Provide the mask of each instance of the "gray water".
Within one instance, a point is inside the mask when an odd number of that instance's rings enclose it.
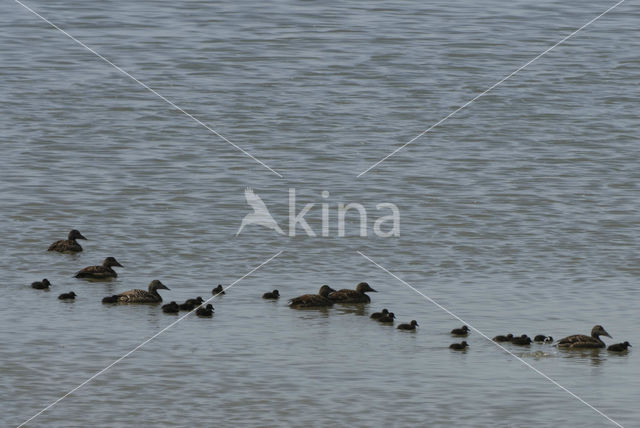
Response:
[[[615,339],[639,345],[638,319],[640,260],[638,105],[640,31],[638,6],[629,0],[361,178],[356,175],[613,4],[600,1],[540,2],[458,1],[420,2],[231,2],[224,4],[200,1],[29,1],[28,5],[273,168],[278,177],[12,1],[0,4],[0,139],[0,211],[3,225],[0,252],[0,421],[3,426],[18,425],[177,319],[154,306],[102,306],[101,297],[162,280],[171,290],[162,292],[165,301],[210,296],[211,287],[236,281],[277,252],[283,253],[214,300],[215,316],[212,320],[188,317],[30,422],[27,426],[403,426],[614,426],[611,422],[473,331],[465,354],[449,351],[449,331],[462,323],[356,253],[363,253],[488,336],[511,333],[563,335],[588,332],[601,323]],[[562,352],[549,345],[508,349],[622,425],[640,426],[637,350],[627,354]],[[330,237],[283,236],[254,224],[235,237],[242,218],[249,212],[243,192],[248,185],[261,196],[282,228],[287,226],[289,188],[296,188],[298,207],[315,202],[306,220],[320,236],[322,202],[330,204]],[[324,312],[288,309],[286,299],[315,291],[323,284],[351,289],[362,280],[379,290],[366,308],[337,307]],[[112,255],[124,265],[116,281],[91,284],[72,277],[74,271]],[[379,203],[395,203],[401,211],[400,237],[376,238],[372,229]],[[350,214],[346,237],[337,236],[337,205],[359,202],[369,210],[368,237],[359,237],[356,218]],[[46,247],[75,227],[88,238],[80,255],[48,254]],[[390,308],[403,323],[416,318],[419,330],[409,334],[368,320],[371,311]],[[49,293],[30,289],[29,283],[47,277],[54,285]],[[263,301],[259,296],[276,287],[284,297],[278,302]],[[73,304],[57,300],[57,294],[73,290],[79,295]]]

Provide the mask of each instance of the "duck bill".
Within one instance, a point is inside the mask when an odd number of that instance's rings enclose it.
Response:
[[[160,282],[160,286],[157,288],[162,289],[171,290],[168,287],[161,283]]]
[[[603,330],[603,331],[602,335],[610,338],[613,338],[609,333]]]
[[[367,291],[372,292],[378,292],[374,289],[371,288]]]
[[[87,238],[80,234],[76,239],[88,240],[87,239]]]
[[[121,267],[125,267],[118,262],[116,260],[115,263],[114,262],[113,266]]]

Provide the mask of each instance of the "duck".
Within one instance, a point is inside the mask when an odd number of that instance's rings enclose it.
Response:
[[[384,308],[383,308],[381,312],[376,312],[372,314],[371,314],[370,318],[373,319],[379,319],[388,314],[390,314],[389,313],[388,309]]]
[[[515,345],[524,346],[530,345],[532,342],[531,338],[526,335],[527,334],[522,334],[522,335],[518,337],[514,337],[511,339],[511,343]]]
[[[599,348],[603,348],[607,345],[600,339],[600,336],[606,336],[612,338],[601,325],[595,325],[591,331],[591,335],[589,336],[579,334],[568,336],[558,341],[557,346],[561,348],[570,349]]]
[[[450,345],[449,346],[450,349],[455,350],[467,350],[465,349],[469,346],[467,342],[465,341],[460,342],[462,343],[454,343]]]
[[[371,300],[369,296],[364,293],[369,292],[376,292],[376,290],[372,289],[367,282],[361,282],[356,286],[355,290],[345,289],[340,289],[342,290],[332,292],[328,297],[331,300],[337,303],[350,304],[365,303],[369,303]]]
[[[495,336],[492,340],[496,342],[510,342],[513,338],[513,334],[510,333],[506,335],[501,335]]]
[[[170,313],[174,314],[179,312],[179,306],[175,301],[171,301],[171,302],[162,306],[162,311],[165,313]]]
[[[633,346],[627,341],[624,342],[611,345],[607,348],[608,351],[617,352],[625,352],[629,349],[627,348]]]
[[[74,300],[77,295],[72,291],[68,293],[59,294],[58,299],[63,300]]]
[[[80,245],[77,241],[77,239],[87,240],[78,230],[74,229],[70,231],[66,240],[59,240],[53,243],[48,247],[48,251],[54,251],[62,253],[74,253],[84,251]]]
[[[280,298],[279,291],[276,289],[275,288],[272,292],[268,292],[263,294],[262,297],[264,299],[276,300]]]
[[[418,324],[416,320],[412,320],[409,324],[405,323],[398,325],[397,329],[402,330],[416,330],[416,326],[418,326]]]
[[[193,299],[189,299],[184,302],[184,303],[179,305],[180,310],[191,311],[196,307],[203,303],[204,301],[201,296],[196,297],[198,298]]]
[[[383,323],[390,323],[392,324],[394,322],[395,316],[393,312],[389,312],[389,313],[377,319],[378,322]]]
[[[200,306],[196,311],[196,315],[199,317],[212,317],[214,309],[212,305],[213,304],[208,304],[204,307]]]
[[[536,335],[533,340],[534,342],[543,343],[552,343],[553,341],[553,337],[549,336],[541,335]]]
[[[225,293],[225,292],[222,285],[220,283],[218,286],[213,289],[212,290],[212,294],[215,295],[224,295]]]
[[[149,283],[148,290],[135,289],[131,290],[103,299],[103,303],[158,303],[162,302],[162,298],[159,294],[157,290],[162,289],[170,290],[158,280],[154,280]],[[105,302],[105,299],[110,299],[110,300]]]
[[[319,288],[318,294],[307,294],[299,296],[289,300],[289,306],[292,308],[301,308],[322,307],[326,307],[333,306],[334,302],[327,297],[332,293],[336,291],[327,285],[324,285]]]
[[[460,328],[458,328],[451,330],[450,334],[454,336],[464,336],[464,337],[468,336],[469,332],[469,330],[468,326],[465,325]]]
[[[107,257],[103,262],[101,266],[90,266],[78,271],[75,275],[76,278],[109,279],[117,277],[117,273],[111,267],[124,267],[113,257]]]
[[[44,289],[48,290],[51,285],[50,281],[46,278],[41,281],[38,281],[31,283],[31,287],[35,289],[39,289],[43,290]]]

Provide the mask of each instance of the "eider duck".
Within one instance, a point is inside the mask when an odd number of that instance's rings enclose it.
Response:
[[[324,307],[332,306],[334,302],[326,297],[330,294],[336,291],[327,285],[323,285],[319,290],[318,294],[307,294],[300,296],[294,298],[289,301],[289,306],[292,308],[301,308]]]
[[[531,338],[526,335],[527,334],[523,334],[519,337],[514,337],[511,339],[511,343],[515,345],[526,346],[531,344],[532,342]]]
[[[218,286],[213,289],[212,290],[212,294],[215,295],[224,295],[225,293],[225,292],[222,285],[220,283]]]
[[[187,300],[183,303],[179,305],[180,310],[187,311],[191,311],[196,307],[203,303],[204,301],[202,297],[198,296],[197,298],[193,299],[189,299]]]
[[[412,320],[409,324],[405,323],[398,325],[397,329],[404,330],[416,330],[416,326],[418,326],[418,324],[416,320]]]
[[[262,296],[263,300],[264,299],[276,300],[280,298],[279,291],[276,289],[271,292],[264,293]]]
[[[461,343],[454,343],[449,346],[450,349],[455,350],[467,350],[465,349],[469,346],[466,341],[462,341]]]
[[[629,349],[627,348],[632,346],[628,341],[624,341],[626,342],[610,345],[607,349],[608,351],[619,352],[625,352]]]
[[[154,280],[149,283],[148,290],[135,289],[124,292],[117,295],[111,296],[112,300],[114,297],[117,303],[157,303],[162,302],[162,298],[159,294],[157,290],[162,289],[170,290],[158,280]],[[106,297],[102,303],[112,303],[110,302],[105,302]]]
[[[59,294],[58,299],[63,300],[74,300],[76,296],[76,294],[72,291],[68,293]]]
[[[606,336],[612,338],[601,325],[597,325],[592,328],[591,336],[582,335],[578,334],[569,336],[559,340],[557,346],[562,348],[571,349],[598,348],[603,348],[607,345],[600,339],[600,336]]]
[[[51,284],[48,279],[47,280],[46,278],[41,281],[37,281],[32,283],[31,286],[32,288],[37,289],[46,289],[48,290]]]
[[[465,325],[460,328],[458,328],[451,330],[450,334],[454,336],[464,336],[464,337],[468,336],[469,332],[468,326]]]
[[[395,316],[393,312],[389,312],[389,313],[377,319],[378,322],[383,323],[390,323],[392,324],[394,322]]]
[[[553,338],[550,336],[540,335],[536,335],[533,340],[534,342],[543,343],[551,343],[553,342]]]
[[[162,306],[162,311],[165,313],[169,313],[174,314],[179,312],[179,306],[175,301],[171,301],[171,302]]]
[[[83,251],[82,247],[77,243],[76,239],[80,239],[87,240],[78,230],[74,229],[70,231],[66,240],[59,240],[55,242],[49,246],[48,251],[54,251],[64,253],[72,253],[79,252]]]
[[[496,342],[509,342],[513,339],[513,335],[509,333],[505,336],[506,335],[501,335],[495,336],[492,340]]]
[[[213,304],[207,304],[206,307],[199,307],[196,311],[196,315],[199,317],[212,317],[214,309],[212,305]]]
[[[76,273],[75,276],[77,278],[83,278],[102,279],[113,278],[117,277],[117,273],[111,268],[115,266],[124,267],[113,257],[107,257],[103,262],[101,266],[90,266],[83,269]]]
[[[388,309],[384,308],[381,312],[376,312],[372,314],[371,314],[370,318],[373,319],[377,319],[381,318],[389,313]]]
[[[367,282],[362,282],[357,285],[355,290],[345,289],[340,289],[342,290],[332,292],[328,297],[331,300],[337,303],[350,304],[364,303],[368,303],[371,301],[369,296],[364,293],[369,292],[376,292],[376,290],[372,289]]]

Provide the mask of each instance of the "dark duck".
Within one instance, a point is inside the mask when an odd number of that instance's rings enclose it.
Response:
[[[111,268],[116,267],[124,267],[113,257],[107,257],[100,266],[90,266],[83,269],[76,273],[75,276],[77,278],[106,279],[113,278],[117,277],[117,273]]]
[[[213,308],[212,304],[207,304],[206,307],[199,307],[196,311],[196,315],[199,317],[212,317],[213,315],[214,308]]]
[[[391,324],[394,322],[395,316],[393,312],[389,312],[389,313],[377,319],[378,322],[387,324]]]
[[[611,345],[607,348],[608,351],[617,352],[625,352],[629,349],[627,348],[633,346],[627,341],[624,342]]]
[[[77,295],[72,291],[68,293],[59,294],[58,299],[63,300],[74,300]]]
[[[369,303],[371,300],[369,296],[364,293],[371,292],[376,292],[376,290],[372,289],[367,282],[362,282],[357,285],[355,290],[347,289],[343,289],[333,292],[327,297],[331,300],[337,303],[350,304],[365,303]]]
[[[78,239],[87,240],[78,230],[74,229],[70,231],[66,240],[60,240],[55,242],[49,246],[48,251],[54,251],[64,253],[74,253],[84,251],[80,245],[77,241]]]
[[[200,296],[196,297],[198,298],[193,299],[189,299],[187,300],[183,303],[179,305],[180,310],[187,311],[191,311],[196,307],[203,303],[204,299]]]
[[[467,350],[465,349],[469,346],[466,341],[462,341],[461,343],[454,343],[449,346],[450,349],[455,350]]]
[[[527,334],[522,334],[522,335],[518,337],[514,337],[511,339],[511,343],[515,345],[526,346],[531,344],[532,342],[531,338],[526,335]]]
[[[465,325],[460,328],[458,328],[451,330],[450,334],[454,336],[464,336],[464,337],[468,336],[469,332],[469,330],[467,326]]]
[[[599,338],[602,336],[611,337],[601,325],[597,325],[592,328],[590,336],[578,334],[569,336],[559,340],[557,344],[558,347],[568,349],[588,349],[603,348],[607,345]]]
[[[32,288],[37,289],[44,290],[48,290],[51,285],[51,284],[48,279],[47,280],[46,278],[41,281],[37,281],[32,283],[31,286]]]
[[[276,300],[280,298],[279,291],[276,289],[271,292],[264,293],[262,296],[263,299]]]
[[[218,286],[213,289],[212,290],[212,294],[215,295],[224,295],[225,293],[225,292],[222,285],[220,283]]]
[[[162,311],[165,313],[170,313],[174,314],[179,312],[179,305],[174,301],[171,302],[162,306]]]
[[[152,280],[148,287],[148,290],[136,289],[131,290],[115,295],[103,298],[103,303],[158,303],[162,302],[162,298],[157,291],[160,289],[170,290],[158,280]]]
[[[513,338],[513,334],[509,334],[505,335],[501,335],[495,336],[492,340],[496,342],[510,342]]]
[[[551,343],[553,342],[553,338],[550,336],[540,335],[536,335],[533,340],[538,343]]]
[[[416,326],[418,326],[418,324],[416,320],[413,320],[409,323],[405,323],[398,325],[397,329],[402,330],[416,330]]]
[[[381,312],[376,312],[372,314],[371,314],[370,318],[373,319],[377,319],[381,318],[389,313],[388,309],[384,308],[383,308]]]
[[[300,296],[294,298],[289,301],[289,306],[292,308],[304,308],[323,307],[327,307],[331,306],[335,303],[327,297],[332,293],[336,291],[327,285],[323,285],[319,290],[318,294],[307,294]]]

